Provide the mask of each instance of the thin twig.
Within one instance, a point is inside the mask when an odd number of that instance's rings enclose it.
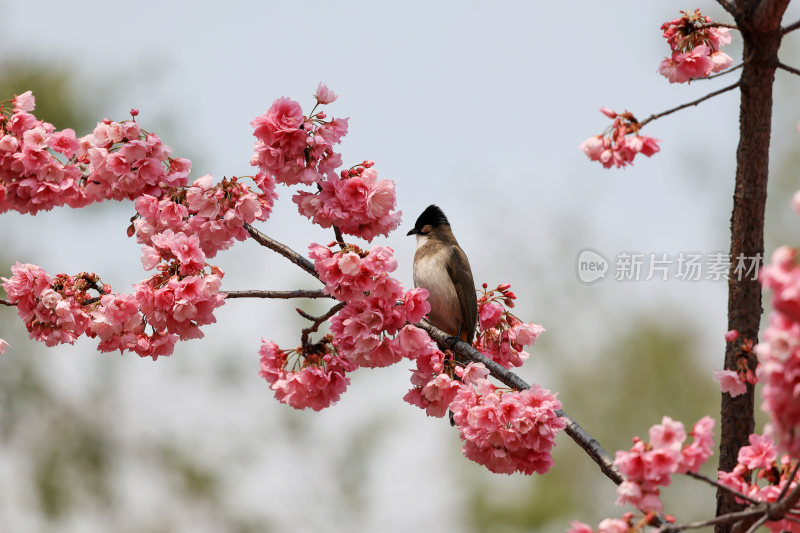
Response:
[[[15,306],[18,304],[14,303],[13,303],[6,299],[0,298],[0,304],[8,306]]]
[[[726,75],[743,67],[745,61],[737,65],[726,70],[706,77],[691,78],[690,81],[698,81],[709,80],[717,78]]]
[[[468,344],[453,337],[448,336],[445,332],[424,320],[417,326],[427,332],[430,336],[440,347],[453,350],[457,354],[471,361],[483,363],[493,376],[511,388],[518,390],[530,389],[530,387],[522,378],[487,357]],[[613,460],[597,441],[593,438],[576,422],[562,410],[557,410],[556,415],[564,419],[567,423],[565,431],[598,465],[603,473],[616,484],[624,482],[624,477],[614,465]]]
[[[748,496],[736,490],[722,484],[708,477],[698,473],[687,472],[686,475],[705,482],[711,485],[716,487],[727,491],[733,494],[743,500],[747,501],[752,504],[757,504],[761,502]]]
[[[742,511],[725,514],[707,520],[685,524],[675,525],[671,525],[661,528],[659,531],[663,533],[674,532],[689,529],[697,529],[718,524],[725,524],[764,513],[766,509],[760,508],[755,508]]]
[[[799,28],[800,28],[800,20],[797,21],[785,27],[781,30],[784,35]]]
[[[788,72],[796,75],[800,75],[800,71],[796,68],[786,65],[780,62],[778,62],[778,68],[780,68]]]
[[[345,245],[345,242],[342,235],[341,231],[337,225],[333,225],[333,227],[337,244],[339,244],[340,248],[344,249]]]
[[[788,491],[792,482],[793,482],[796,475],[800,466],[800,461],[798,461],[785,485],[776,500],[777,501],[782,500]]]
[[[223,291],[226,295],[226,299],[237,298],[264,298],[281,299],[304,298],[334,298],[320,290],[290,290],[286,291],[270,290],[242,290],[240,291]]]
[[[282,255],[316,278],[319,278],[312,262],[287,246],[273,239],[246,223],[243,225],[254,240],[260,244]]]
[[[308,339],[310,334],[316,332],[321,324],[340,311],[346,304],[345,302],[340,302],[319,317],[314,318],[299,309],[296,310],[306,318],[313,319],[313,324],[307,328],[302,330],[301,341],[301,347],[305,350],[309,343]]]
[[[800,499],[800,484],[796,484],[794,488],[782,499],[779,498],[775,503],[770,504],[768,513],[771,520],[775,520],[785,517],[788,513],[797,503]],[[788,487],[791,483],[787,482]],[[797,468],[795,468],[796,473]]]
[[[694,28],[711,28],[718,27],[738,30],[739,29],[737,25],[730,24],[718,22],[712,22],[699,24],[694,25]]]
[[[695,106],[704,101],[718,95],[736,88],[741,84],[738,80],[736,83],[708,94],[703,97],[688,103],[683,104],[679,106],[657,114],[652,115],[643,121],[638,123],[641,128],[642,127],[651,121],[655,120],[662,117],[691,106]]]

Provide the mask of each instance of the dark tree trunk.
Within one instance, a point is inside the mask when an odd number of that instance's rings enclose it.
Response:
[[[747,357],[750,368],[754,370],[756,363],[755,355],[743,353],[740,348],[743,340],[748,339],[757,342],[760,318],[762,313],[760,283],[746,275],[741,280],[734,270],[739,257],[750,259],[764,256],[763,234],[768,175],[772,106],[772,90],[782,32],[780,25],[788,0],[740,1],[732,10],[744,42],[744,63],[740,84],[741,97],[740,110],[740,140],[737,152],[737,165],[733,212],[731,220],[731,266],[729,283],[728,328],[738,330],[741,336],[736,342],[727,344],[724,367],[735,371],[739,357]],[[754,431],[754,387],[749,384],[746,394],[733,398],[726,394],[722,394],[721,415],[720,470],[730,471],[736,466],[739,447],[748,444],[748,436]],[[719,489],[717,496],[717,515],[741,509],[728,492]],[[717,526],[717,533],[728,532],[731,526]]]

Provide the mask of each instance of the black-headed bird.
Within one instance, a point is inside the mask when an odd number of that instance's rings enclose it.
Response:
[[[469,261],[454,236],[447,218],[441,209],[435,205],[430,205],[419,216],[414,227],[407,235],[416,235],[417,246],[414,258],[413,271],[414,286],[428,289],[431,308],[428,318],[430,323],[452,336],[457,336],[463,341],[471,344],[475,333],[477,318],[477,297]]]

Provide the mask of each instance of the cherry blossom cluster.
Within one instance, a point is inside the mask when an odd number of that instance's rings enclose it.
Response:
[[[0,104],[0,212],[11,210],[32,214],[58,206],[80,207],[108,199],[133,199],[145,192],[160,197],[162,185],[179,186],[185,184],[191,165],[189,160],[171,157],[171,151],[155,134],[144,132],[134,120],[139,111],[131,110],[133,120],[120,122],[105,120],[99,123],[91,134],[77,138],[73,129],[56,131],[52,124],[38,120],[31,112],[36,107],[32,92],[28,91],[12,99],[12,109],[10,115]]]
[[[599,110],[605,115],[613,120],[612,124],[603,134],[590,137],[581,143],[579,147],[592,161],[599,161],[606,168],[614,167],[619,168],[631,165],[636,155],[640,153],[646,156],[650,157],[660,150],[658,144],[659,140],[648,136],[639,135],[640,124],[630,112],[617,113],[604,107]]]
[[[720,47],[730,44],[731,36],[727,28],[715,26],[710,17],[703,16],[698,8],[692,12],[681,12],[682,16],[662,25],[663,35],[672,50],[671,57],[664,58],[659,66],[659,73],[668,79],[670,83],[685,83],[694,79],[707,77],[712,73],[720,72],[730,67],[733,61],[731,57],[720,51]]]
[[[277,98],[267,112],[253,121],[254,134],[257,139],[251,164],[259,168],[259,175],[268,175],[278,182],[286,185],[303,184],[316,186],[314,191],[298,191],[293,197],[300,213],[324,228],[335,226],[343,233],[360,237],[370,241],[378,235],[387,235],[399,225],[401,213],[395,210],[396,199],[393,181],[379,180],[372,161],[366,161],[337,174],[336,169],[342,165],[341,155],[333,151],[333,145],[338,144],[347,132],[348,119],[327,119],[327,114],[316,109],[321,105],[335,101],[336,95],[321,83],[315,95],[316,104],[308,116],[304,115],[300,104],[288,98]]]
[[[135,232],[138,242],[143,245],[143,263],[148,271],[157,264],[160,250],[166,250],[164,235],[180,235],[200,249],[195,264],[200,263],[206,258],[214,257],[218,251],[229,248],[235,240],[243,241],[249,236],[242,224],[266,220],[270,214],[275,200],[274,183],[269,176],[256,176],[256,189],[251,188],[235,176],[230,179],[225,178],[214,184],[212,176],[206,175],[196,180],[191,186],[183,188],[167,188],[160,198],[147,194],[139,196],[133,203],[138,213],[128,233]],[[189,267],[190,263],[184,264],[184,268]]]
[[[524,323],[508,311],[506,307],[513,308],[516,296],[510,289],[510,284],[500,284],[496,289],[488,290],[485,282],[482,286],[482,293],[478,299],[479,321],[480,328],[474,344],[476,349],[506,368],[519,367],[530,355],[523,350],[525,346],[532,345],[541,333],[546,330],[540,325]]]
[[[438,349],[426,332],[417,328],[405,329],[400,334],[401,341],[410,352],[416,354],[415,361],[416,367],[412,371],[411,382],[413,386],[403,398],[408,403],[425,410],[427,415],[433,417],[443,417],[461,387],[465,367],[455,364],[452,353],[446,354]],[[470,366],[472,373],[479,371],[480,366]],[[487,370],[483,377],[489,375]]]
[[[572,522],[566,533],[636,533],[648,531],[649,527],[657,527],[661,525],[657,513],[648,513],[642,517],[636,517],[631,511],[623,514],[622,518],[616,519],[608,518],[601,521],[596,530],[584,523],[576,520]],[[674,517],[668,515],[662,518],[668,523],[674,523]]]
[[[200,270],[195,275],[182,277],[168,272],[160,273],[137,285],[134,294],[113,293],[110,286],[101,283],[97,274],[81,273],[73,277],[63,274],[52,276],[39,266],[18,263],[12,267],[12,278],[3,278],[3,288],[8,295],[9,302],[17,306],[18,315],[25,323],[31,338],[51,346],[64,343],[72,344],[81,335],[100,339],[98,350],[105,352],[117,350],[134,352],[141,356],[157,357],[171,354],[177,340],[203,337],[199,326],[214,322],[213,310],[224,303],[224,296],[219,290],[223,272],[215,268],[205,276]],[[98,294],[92,295],[88,290],[94,290]]]
[[[551,452],[556,434],[566,427],[566,421],[555,413],[562,408],[555,395],[535,384],[529,390],[513,391],[498,388],[486,379],[488,372],[481,363],[469,363],[461,375],[462,383],[449,407],[453,413],[453,419],[464,442],[462,452],[469,459],[485,466],[492,472],[510,474],[515,472],[544,474],[548,472],[553,462]]]
[[[781,494],[787,492],[797,485],[796,478],[790,481],[791,476],[795,473],[797,462],[788,455],[784,455],[778,459],[778,452],[771,438],[757,434],[750,434],[749,439],[750,445],[740,448],[737,459],[737,465],[732,472],[718,471],[718,479],[719,483],[758,502],[776,502]],[[773,532],[785,531],[800,532],[800,524],[795,520],[783,520],[768,521],[765,525]],[[743,504],[750,503],[743,499],[736,496],[736,502]],[[794,512],[800,511],[796,505]]]
[[[649,431],[649,443],[635,437],[633,446],[630,451],[617,451],[614,463],[627,479],[617,487],[617,505],[623,505],[628,502],[644,512],[662,512],[659,486],[669,486],[673,473],[697,473],[701,465],[711,456],[713,443],[712,434],[714,422],[710,417],[704,417],[695,424],[691,432],[693,440],[690,444],[684,445],[687,435],[683,424],[665,416],[660,424],[652,426]]]
[[[736,370],[715,370],[713,374],[714,380],[720,383],[721,391],[729,394],[732,398],[744,394],[747,390],[747,384],[754,384],[758,381],[756,376],[749,367],[747,355],[753,353],[754,345],[753,340],[747,339],[739,344],[740,351],[740,355],[737,359]],[[725,335],[725,340],[732,343],[737,341],[740,337],[739,332],[735,330],[730,330]]]
[[[86,203],[85,194],[81,186],[82,170],[73,158],[81,146],[72,129],[56,131],[52,124],[38,120],[31,112],[35,107],[35,99],[30,90],[10,100],[12,107],[10,111],[6,107],[7,102],[0,103],[0,213],[13,210],[23,213],[35,214],[43,210],[49,210],[56,206],[67,205],[78,207]],[[59,153],[65,160],[59,159]]]
[[[278,400],[297,409],[309,408],[318,411],[338,401],[350,382],[346,374],[356,368],[354,364],[336,355],[329,336],[313,346],[313,350],[281,350],[275,343],[263,340],[260,351],[261,368],[260,375],[269,383]]]
[[[88,291],[93,289],[101,294],[110,290],[101,284],[97,275],[83,272],[74,277],[61,274],[54,277],[37,265],[16,263],[11,269],[12,278],[1,278],[3,288],[7,294],[9,302],[16,305],[19,317],[25,322],[30,338],[52,346],[63,343],[73,344],[77,338],[84,334],[90,326],[91,320],[87,307],[97,300],[97,295],[91,295]]]
[[[457,364],[451,352],[442,353],[423,331],[413,327],[416,331],[400,337],[403,342],[414,346],[417,356],[411,380],[413,387],[404,397],[405,401],[425,410],[428,416],[443,417],[449,409],[452,413],[452,421],[458,428],[463,442],[462,452],[468,459],[483,465],[493,472],[509,474],[519,472],[527,474],[547,472],[552,464],[551,451],[556,433],[566,426],[566,421],[555,414],[561,407],[555,395],[535,384],[529,389],[521,391],[500,389],[488,381],[489,371],[482,363]]]
[[[762,383],[763,409],[770,414],[770,427],[781,449],[796,457],[800,456],[800,267],[797,249],[783,245],[772,254],[771,263],[764,266],[759,273],[763,287],[772,291],[772,312],[761,342],[754,348],[759,359],[758,376]]]
[[[376,245],[368,252],[353,245],[344,245],[342,249],[335,252],[330,248],[337,243],[324,246],[315,243],[310,246],[310,255],[327,293],[347,304],[330,321],[333,343],[340,355],[358,366],[375,367],[388,366],[413,355],[408,353],[397,334],[407,322],[418,323],[430,310],[430,305],[427,301],[428,293],[426,289],[416,288],[404,292],[400,282],[388,274],[396,269],[397,263],[390,248]]]

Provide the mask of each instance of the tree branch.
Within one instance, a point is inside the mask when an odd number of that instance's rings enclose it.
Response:
[[[782,34],[784,35],[797,29],[800,28],[800,20],[799,20],[781,29]]]
[[[688,107],[695,106],[704,101],[718,95],[736,88],[741,84],[738,80],[736,83],[708,94],[696,100],[681,105],[663,112],[649,116],[648,118],[641,122],[639,122],[639,126],[642,127],[652,121]]]
[[[800,459],[795,466],[790,477],[788,478],[787,482],[781,491],[776,501],[779,501],[784,498],[789,489],[791,484],[794,480],[800,467]]]
[[[780,68],[788,72],[796,75],[800,75],[800,70],[799,70],[795,68],[784,64],[780,62],[778,62],[778,68]]]
[[[0,303],[1,305],[10,306],[16,306],[16,303],[13,303],[6,299],[0,298]]]
[[[701,81],[714,79],[723,76],[739,69],[743,67],[744,62],[741,63],[722,72],[717,73],[709,76],[696,78],[691,78],[690,82],[691,81]]]
[[[273,239],[246,223],[243,226],[250,235],[255,240],[260,244],[276,252],[285,257],[316,278],[319,278],[312,262],[289,247]]]
[[[776,520],[783,519],[800,499],[800,484],[797,484],[783,499],[779,498],[775,503],[767,504],[767,511],[766,516],[771,520]],[[795,467],[792,478],[787,481],[786,485],[780,494],[782,495],[786,493],[786,487],[789,487],[793,478],[797,471],[797,467]]]
[[[416,325],[426,331],[430,336],[440,347],[453,350],[457,354],[471,361],[483,363],[494,377],[513,389],[520,390],[531,388],[522,378],[487,357],[468,344],[448,335],[425,320]],[[562,410],[557,410],[555,414],[565,420],[567,424],[565,431],[598,465],[603,473],[616,484],[624,482],[624,477],[614,465],[613,460],[597,441],[593,438],[576,422]]]
[[[708,477],[698,473],[687,472],[686,475],[693,478],[703,481],[717,488],[725,490],[735,495],[741,499],[747,501],[752,504],[757,504],[760,502],[736,490],[722,484]]]
[[[746,533],[755,533],[768,519],[768,517],[766,513],[762,516],[752,524],[752,526],[747,529]]]
[[[764,508],[754,508],[741,511],[724,514],[708,520],[678,525],[670,525],[657,530],[664,533],[676,532],[687,529],[698,529],[712,525],[727,524],[739,520],[759,515],[764,512]]]
[[[302,330],[301,341],[301,346],[304,351],[309,344],[309,340],[308,339],[310,334],[316,332],[321,324],[340,311],[346,304],[345,302],[340,302],[319,317],[313,317],[298,308],[296,309],[301,316],[308,319],[313,320],[313,324],[307,328]]]
[[[226,299],[237,298],[262,298],[281,299],[304,298],[334,298],[320,290],[290,290],[286,291],[270,290],[242,290],[240,291],[223,291],[226,295]]]
[[[337,225],[333,225],[336,241],[340,248],[344,249],[345,245],[345,242],[342,235],[341,231]]]

